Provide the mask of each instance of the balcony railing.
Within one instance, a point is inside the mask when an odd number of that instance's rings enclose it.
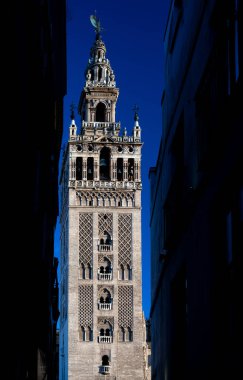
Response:
[[[112,336],[98,336],[98,342],[101,343],[112,343]]]
[[[98,279],[101,280],[111,281],[112,279],[112,273],[99,273],[98,271]]]
[[[101,252],[107,252],[112,250],[112,245],[106,244],[99,244],[98,246],[98,250]]]
[[[99,301],[98,306],[98,308],[101,310],[111,310],[112,308],[112,303],[100,303]]]
[[[85,128],[98,128],[96,129],[103,128],[101,129],[105,128],[110,129],[112,128],[116,129],[120,129],[120,123],[118,122],[96,122],[98,121],[92,122],[87,122],[83,121],[82,123],[82,127]]]
[[[101,366],[100,367],[100,373],[107,374],[111,373],[110,372],[110,366],[107,365],[103,366],[105,365]]]

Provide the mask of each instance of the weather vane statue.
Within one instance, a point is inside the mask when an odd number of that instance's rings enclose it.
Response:
[[[95,11],[95,15],[91,15],[90,18],[91,23],[95,29],[96,35],[96,39],[100,39],[100,34],[101,30],[103,30],[103,28],[101,28],[101,26],[100,21],[96,15],[96,13]]]

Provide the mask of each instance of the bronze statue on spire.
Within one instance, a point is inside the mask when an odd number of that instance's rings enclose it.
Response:
[[[101,35],[100,34],[101,30],[103,30],[103,28],[101,28],[100,20],[99,19],[96,15],[96,12],[95,15],[91,15],[90,18],[91,23],[95,29],[96,34],[96,38],[97,40],[100,39]]]

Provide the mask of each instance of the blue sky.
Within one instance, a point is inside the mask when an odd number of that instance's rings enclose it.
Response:
[[[151,298],[150,291],[150,232],[149,228],[150,210],[150,190],[148,176],[149,168],[156,164],[162,129],[161,104],[160,105],[163,88],[163,27],[167,13],[165,10],[168,6],[169,0],[95,0],[91,1],[73,0],[67,0],[67,95],[64,100],[64,125],[63,144],[68,140],[68,132],[70,121],[70,103],[78,104],[80,94],[84,85],[84,72],[88,61],[90,49],[95,39],[95,33],[89,19],[95,9],[104,29],[102,35],[107,51],[106,56],[110,61],[116,76],[117,86],[120,90],[116,112],[116,121],[121,121],[122,130],[125,126],[130,134],[134,123],[132,109],[136,103],[139,107],[140,125],[142,129],[142,139],[144,143],[142,154],[142,179],[143,183],[142,200],[142,231],[143,309],[147,318],[149,315]],[[55,255],[59,257],[59,227],[57,224],[55,243]],[[76,123],[80,129],[80,117],[76,113]]]

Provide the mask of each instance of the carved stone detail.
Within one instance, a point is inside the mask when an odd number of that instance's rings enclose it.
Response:
[[[89,265],[92,266],[93,252],[93,214],[89,213],[80,213],[79,216],[79,264]]]
[[[113,264],[113,255],[107,254],[103,255],[105,254],[99,254],[98,257],[98,264],[101,265],[105,263],[107,257],[107,259],[111,262],[109,263]]]
[[[113,231],[113,214],[111,213],[99,213],[98,216],[98,227],[99,235],[105,234],[104,233],[104,232],[108,232],[112,237]]]
[[[98,317],[97,323],[98,327],[99,328],[103,326],[101,325],[106,325],[108,322],[112,327],[113,329],[114,327],[114,317]]]
[[[122,265],[124,266],[129,265],[131,268],[132,260],[132,214],[119,214],[118,217],[118,266]]]
[[[133,191],[119,191],[121,192],[111,191],[110,192],[102,191],[98,192],[94,191],[77,191],[76,194],[78,198],[78,202],[81,206],[106,207],[135,207],[135,195]]]
[[[109,286],[105,285],[98,285],[98,296],[99,298],[106,289],[110,294],[113,299],[114,296],[114,287],[113,285]]]
[[[118,325],[124,327],[128,327],[132,328],[133,326],[133,286],[131,285],[126,285],[124,286],[118,286]]]
[[[81,327],[90,327],[92,330],[93,324],[93,285],[83,285],[79,286],[79,323]]]

